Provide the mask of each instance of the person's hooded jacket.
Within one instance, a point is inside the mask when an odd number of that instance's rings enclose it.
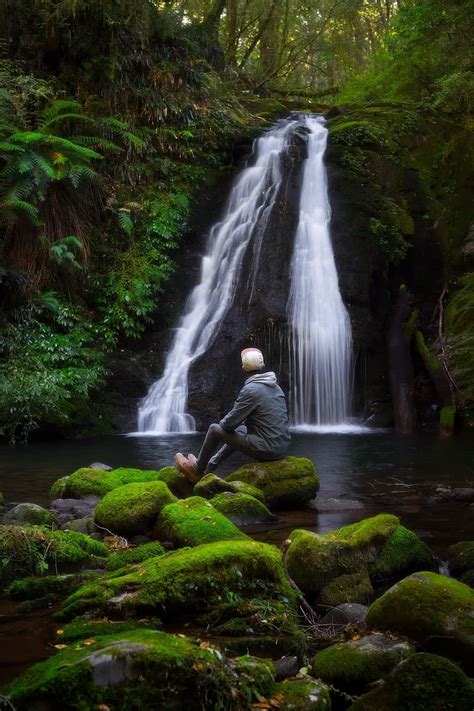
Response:
[[[290,441],[288,414],[285,395],[279,386],[274,372],[266,372],[250,376],[245,382],[232,409],[219,423],[223,429],[230,432],[243,423],[247,426],[247,439],[249,446],[261,455],[268,459],[279,458],[287,451]]]

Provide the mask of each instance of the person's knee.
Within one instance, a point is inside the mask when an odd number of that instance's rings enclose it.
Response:
[[[217,435],[221,433],[222,429],[219,424],[215,423],[214,423],[209,426],[208,433],[212,435]]]

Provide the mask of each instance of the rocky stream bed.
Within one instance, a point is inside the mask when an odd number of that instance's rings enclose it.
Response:
[[[429,546],[391,512],[405,483],[395,481],[373,482],[365,500],[319,499],[319,478],[310,459],[289,457],[278,462],[244,465],[224,478],[209,474],[193,487],[172,465],[153,470],[108,467],[96,462],[54,482],[48,509],[35,504],[0,502],[0,583],[5,592],[0,609],[0,622],[14,627],[14,637],[35,650],[31,660],[44,659],[25,671],[15,658],[16,648],[3,645],[7,664],[0,707],[20,710],[93,709],[276,709],[300,711],[327,709],[474,709],[474,542],[464,541],[448,547],[449,572]],[[280,515],[313,508],[324,512],[347,508],[355,522],[321,535],[298,527],[276,545],[260,540],[263,528],[277,525]],[[464,514],[473,508],[474,490],[424,484],[405,492],[410,507],[428,501],[438,507],[457,502]],[[387,512],[370,515],[374,496]]]

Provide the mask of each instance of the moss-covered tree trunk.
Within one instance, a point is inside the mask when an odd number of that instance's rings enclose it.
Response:
[[[421,331],[417,330],[415,333],[415,344],[435,389],[439,401],[440,409],[440,436],[444,438],[449,437],[453,434],[455,411],[455,405],[448,377],[438,357],[434,354],[426,343]]]
[[[414,403],[413,399],[414,387],[413,365],[410,350],[410,346],[405,331],[405,323],[409,315],[412,299],[411,294],[401,288],[397,301],[393,307],[388,334],[388,345],[390,384],[393,404],[395,427],[396,431],[401,434],[411,434],[414,426]]]

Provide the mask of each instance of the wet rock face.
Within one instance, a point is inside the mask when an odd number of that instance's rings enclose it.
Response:
[[[195,417],[197,429],[203,429],[224,415],[230,408],[244,381],[240,363],[240,350],[249,345],[258,345],[264,351],[267,368],[276,371],[284,391],[288,390],[287,329],[286,313],[289,288],[289,276],[294,239],[299,217],[299,201],[301,172],[303,161],[306,156],[306,137],[296,133],[288,152],[282,159],[283,178],[274,209],[268,219],[262,238],[258,255],[249,249],[242,263],[242,275],[249,275],[237,284],[235,298],[210,348],[221,367],[209,368],[204,356],[197,360],[190,369],[188,410]]]

